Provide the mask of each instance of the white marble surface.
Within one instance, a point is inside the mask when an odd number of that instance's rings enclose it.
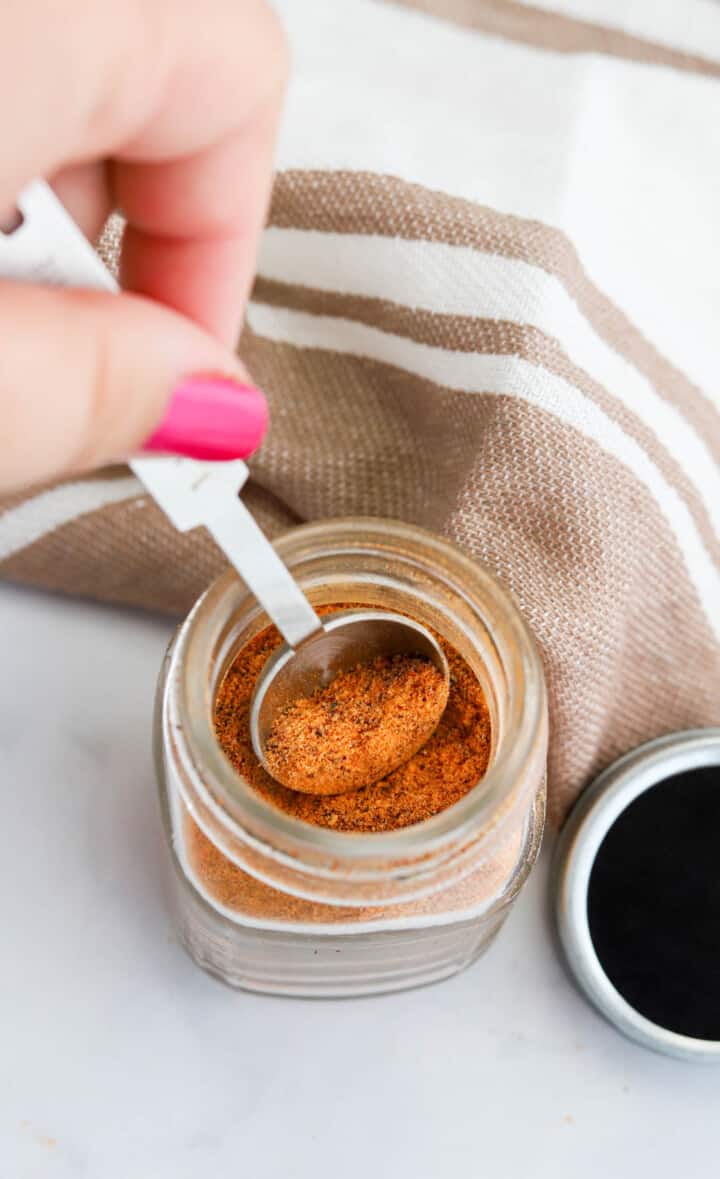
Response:
[[[164,853],[149,751],[150,712],[155,676],[172,626],[163,621],[0,587],[0,702],[2,961],[0,987],[0,1179],[190,1179],[242,1175],[252,1179],[366,1179],[372,1175],[402,1179],[556,1178],[708,1176],[716,1165],[720,1072],[657,1057],[623,1040],[588,1007],[565,978],[550,938],[546,910],[546,856],[487,958],[451,981],[402,995],[346,1002],[281,1000],[235,993],[199,972],[176,943],[165,908],[160,860]]]

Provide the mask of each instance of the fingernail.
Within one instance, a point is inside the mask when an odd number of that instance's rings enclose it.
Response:
[[[164,418],[156,430],[144,444],[144,450],[179,454],[197,459],[222,461],[246,457],[258,447],[266,431],[268,420],[268,410],[265,398],[259,389],[225,376],[200,374],[185,379],[174,390]]]

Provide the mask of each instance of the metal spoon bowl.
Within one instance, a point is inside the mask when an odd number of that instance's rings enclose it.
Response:
[[[295,649],[285,642],[268,660],[257,681],[251,702],[249,723],[253,749],[259,761],[267,770],[266,743],[278,714],[295,699],[309,696],[328,685],[338,674],[383,655],[419,655],[428,659],[441,673],[448,684],[449,668],[442,648],[427,629],[413,620],[399,615],[369,609],[340,611],[324,618],[320,629]]]

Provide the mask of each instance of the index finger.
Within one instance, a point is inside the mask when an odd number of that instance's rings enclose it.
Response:
[[[285,43],[277,19],[261,0],[125,0],[122,6],[108,0],[73,0],[58,7],[39,0],[10,0],[0,57],[0,123],[8,166],[1,171],[0,199],[6,203],[35,175],[51,175],[65,165],[108,156],[110,194],[128,218],[122,279],[131,289],[159,300],[195,319],[227,342],[233,341],[254,270],[256,250],[269,195],[273,148],[287,70]],[[33,60],[32,91],[23,102],[28,60]]]
[[[265,218],[270,191],[277,108],[254,112],[248,124],[223,141],[191,157],[159,164],[119,162],[112,166],[111,179],[115,200],[127,219],[122,251],[121,282],[128,289],[154,298],[186,314],[230,344],[235,343],[240,317],[254,276],[257,246]]]

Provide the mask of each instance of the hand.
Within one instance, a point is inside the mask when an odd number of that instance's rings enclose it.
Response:
[[[232,351],[253,277],[257,246],[269,197],[274,143],[287,72],[287,50],[278,22],[263,0],[5,0],[0,45],[0,224],[11,221],[16,196],[32,178],[45,177],[90,238],[97,235],[111,209],[118,206],[126,218],[120,297],[0,281],[0,491],[124,457],[143,446],[211,458],[241,457],[256,448],[266,427],[265,399],[250,384]]]

